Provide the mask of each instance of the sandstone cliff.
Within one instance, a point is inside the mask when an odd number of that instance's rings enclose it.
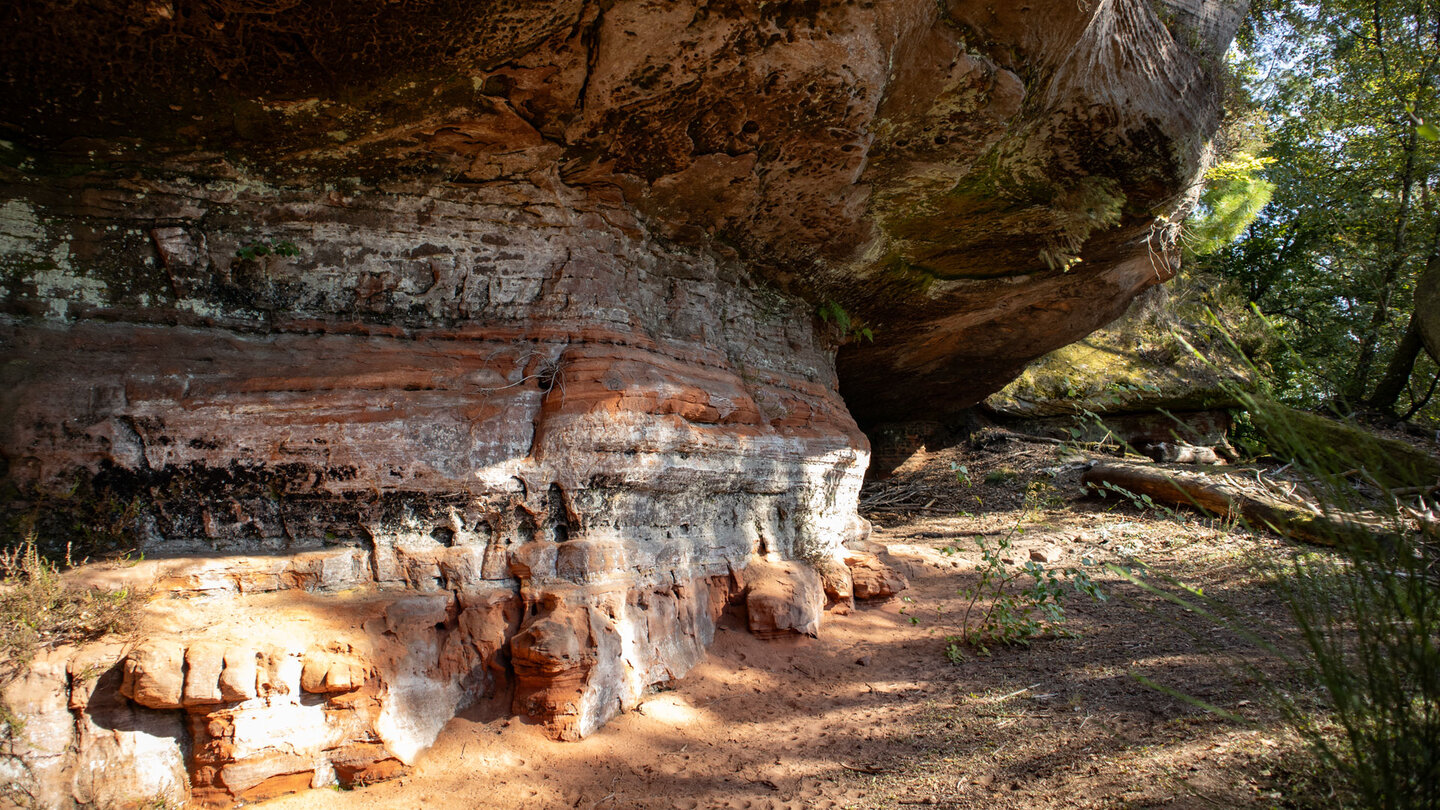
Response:
[[[0,340],[4,348],[0,435],[11,527],[33,524],[49,550],[141,548],[163,589],[219,616],[201,639],[157,609],[146,646],[41,660],[25,679],[34,736],[22,762],[49,803],[110,801],[126,790],[227,801],[305,785],[377,779],[404,766],[459,708],[499,692],[562,738],[583,735],[698,660],[721,610],[747,593],[759,632],[816,632],[823,591],[843,603],[863,570],[863,595],[883,596],[898,585],[842,546],[864,540],[855,505],[869,452],[861,423],[950,414],[994,392],[1030,360],[1111,320],[1137,292],[1174,274],[1170,235],[1217,119],[1219,59],[1244,9],[1221,0],[1041,0],[1004,9],[973,2],[384,2],[244,0],[101,0],[61,12],[38,0],[20,0],[3,54],[0,162]],[[122,786],[92,778],[96,761],[157,761]],[[263,645],[246,620],[281,628]]]

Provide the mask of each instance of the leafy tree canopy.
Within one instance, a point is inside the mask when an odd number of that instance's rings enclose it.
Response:
[[[1272,359],[1278,393],[1293,402],[1326,403],[1436,419],[1440,412],[1432,402],[1439,368],[1421,348],[1414,300],[1417,283],[1425,272],[1440,273],[1440,142],[1440,104],[1435,87],[1440,76],[1440,0],[1320,0],[1306,4],[1259,0],[1230,60],[1236,80],[1231,121],[1220,143],[1221,154],[1192,218],[1187,248],[1198,268],[1230,279],[1273,322],[1294,353]]]

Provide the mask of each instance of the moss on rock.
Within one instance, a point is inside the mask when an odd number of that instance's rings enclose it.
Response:
[[[1181,279],[1166,287],[1157,287],[1137,301],[1124,317],[1084,339],[1046,355],[1029,366],[1020,377],[985,401],[986,408],[1007,415],[1029,417],[1075,414],[1087,411],[1102,415],[1156,410],[1191,411],[1239,406],[1234,391],[1250,389],[1255,381],[1248,356],[1264,348],[1258,323],[1237,306],[1225,307],[1226,294],[1204,279]]]
[[[1292,408],[1267,400],[1258,400],[1247,403],[1255,427],[1271,453],[1284,458],[1301,462],[1303,466],[1333,474],[1350,473],[1363,475],[1391,490],[1433,485],[1440,481],[1440,459],[1403,442],[1384,438],[1347,423]]]

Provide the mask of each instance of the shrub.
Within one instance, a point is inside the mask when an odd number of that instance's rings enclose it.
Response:
[[[1036,481],[1028,489],[1021,517],[1015,526],[992,546],[977,536],[975,541],[981,553],[977,583],[960,591],[967,603],[961,618],[961,635],[947,638],[946,656],[955,663],[964,658],[964,647],[972,647],[983,655],[989,653],[989,645],[1028,645],[1032,639],[1055,633],[1065,621],[1063,602],[1066,582],[1075,591],[1103,601],[1106,597],[1082,567],[1049,568],[1031,559],[1018,566],[1007,562],[1007,554],[1027,515],[1039,508],[1045,487]],[[943,553],[954,553],[955,549],[947,546]]]
[[[65,587],[57,566],[39,554],[32,532],[17,547],[0,553],[0,687],[16,677],[43,646],[82,642],[126,631],[134,624],[141,600],[140,595],[128,589],[118,591],[82,590]]]
[[[1273,572],[1275,584],[1284,596],[1299,627],[1307,656],[1302,670],[1324,689],[1331,720],[1341,728],[1339,736],[1324,732],[1321,725],[1289,701],[1281,702],[1290,720],[1326,765],[1340,771],[1359,805],[1377,808],[1440,808],[1440,566],[1440,539],[1426,529],[1426,516],[1405,508],[1405,499],[1430,512],[1435,508],[1424,496],[1407,497],[1391,483],[1383,497],[1394,534],[1410,542],[1359,542],[1343,536],[1335,537],[1338,554],[1300,554],[1287,569]],[[1312,419],[1295,419],[1286,411],[1252,400],[1250,404],[1277,444],[1318,482],[1325,512],[1355,510],[1357,489],[1346,480],[1346,472],[1386,458],[1339,451],[1330,430],[1317,430]],[[1407,466],[1387,474],[1374,470],[1387,483],[1415,471]],[[1372,445],[1355,443],[1368,451]],[[1388,455],[1392,462],[1404,456]]]
[[[1267,685],[1282,715],[1310,746],[1322,764],[1341,776],[1349,803],[1368,808],[1440,808],[1440,527],[1440,479],[1436,460],[1409,447],[1378,440],[1355,427],[1293,410],[1244,392],[1236,392],[1268,447],[1304,475],[1324,517],[1367,513],[1379,530],[1362,536],[1336,528],[1324,539],[1329,551],[1301,554],[1264,572],[1286,602],[1299,633],[1297,655],[1266,641],[1267,630],[1184,587],[1158,588],[1131,575],[1131,580],[1280,657],[1302,681],[1319,687],[1324,704],[1318,711],[1300,703],[1286,688],[1251,663],[1241,665]],[[1339,527],[1357,524],[1341,519],[1318,524]]]

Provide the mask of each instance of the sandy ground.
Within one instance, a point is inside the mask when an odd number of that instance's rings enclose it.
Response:
[[[1157,580],[1167,575],[1201,588],[1277,638],[1285,638],[1284,611],[1253,562],[1282,559],[1295,549],[1276,538],[1257,537],[1202,519],[1141,513],[1128,505],[1081,497],[1076,466],[1060,464],[1052,447],[1009,444],[986,451],[953,450],[916,458],[885,485],[910,504],[871,510],[876,540],[905,564],[913,587],[902,598],[828,616],[820,637],[764,642],[746,633],[738,617],[727,616],[706,663],[581,743],[552,743],[534,726],[500,717],[502,705],[476,707],[451,723],[405,778],[352,791],[317,790],[264,802],[266,810],[350,808],[572,807],[577,808],[889,808],[914,805],[965,808],[1174,807],[1186,808],[1306,806],[1315,785],[1295,742],[1273,718],[1262,689],[1225,661],[1238,657],[1268,663],[1206,623],[1110,574],[1095,574],[1109,600],[1068,599],[1066,627],[1077,635],[948,660],[946,639],[959,633],[964,588],[976,581],[974,537],[1013,537],[1017,563],[1032,549],[1058,550],[1060,567],[1088,558],[1144,562]],[[1248,722],[1229,721],[1136,681],[1136,674],[1233,712]],[[951,466],[965,463],[971,483],[958,482]],[[1230,651],[1231,659],[1206,653],[1211,646]]]

